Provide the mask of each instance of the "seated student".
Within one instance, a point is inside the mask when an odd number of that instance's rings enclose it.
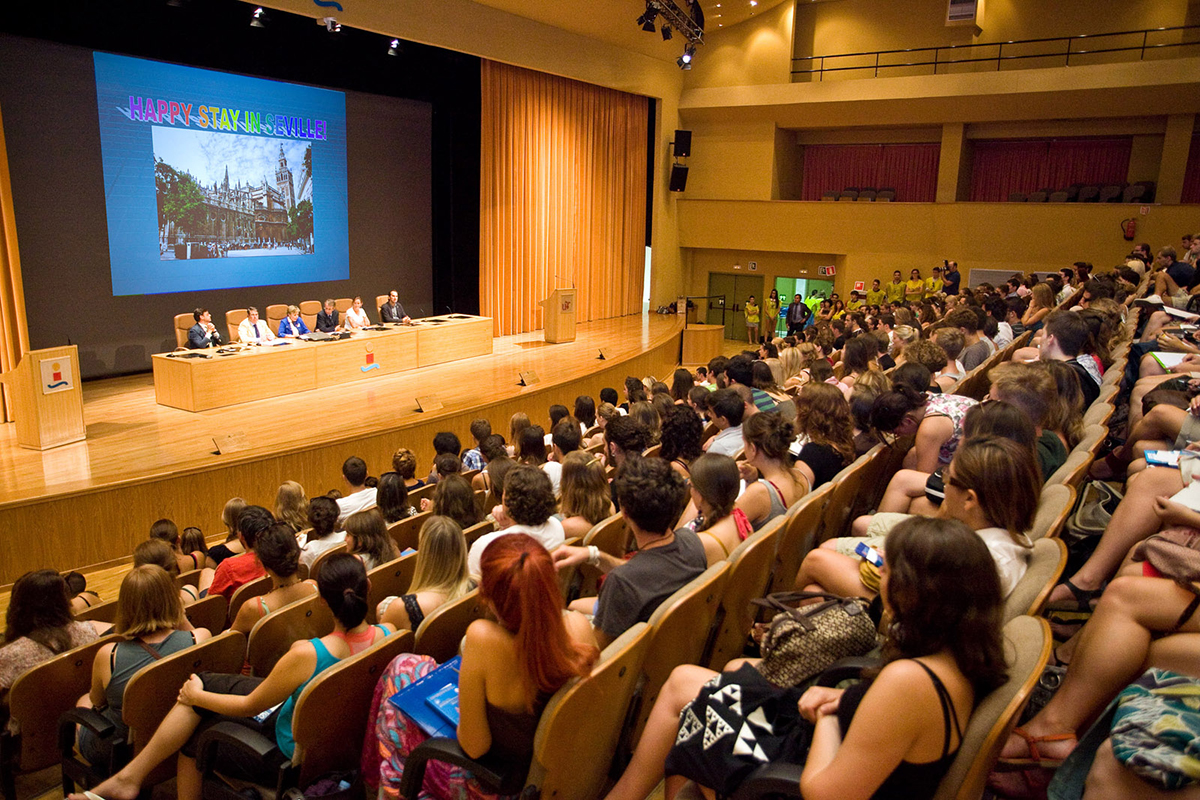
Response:
[[[201,349],[213,346],[220,346],[222,343],[220,334],[211,320],[211,314],[208,309],[198,308],[193,313],[196,324],[189,329],[187,345],[188,349]]]
[[[424,522],[419,533],[418,546],[413,576],[407,595],[386,597],[377,607],[377,619],[399,630],[416,630],[424,619],[444,603],[453,601],[465,595],[472,587],[467,565],[467,546],[460,527],[452,518],[434,515]]]
[[[558,497],[561,492],[561,464],[547,461],[543,429],[539,426],[532,425],[522,430],[517,441],[519,455],[517,459],[518,463],[536,467],[542,470],[549,478],[554,496]]]
[[[894,371],[892,378],[892,390],[879,395],[872,410],[872,425],[882,434],[896,438],[915,435],[915,444],[904,459],[904,468],[928,474],[948,464],[962,436],[962,422],[966,412],[978,401],[958,395],[937,395],[926,392],[931,377],[928,370],[916,363],[907,363]]]
[[[294,755],[292,720],[297,698],[314,677],[343,659],[363,651],[393,632],[385,625],[368,626],[365,622],[367,589],[366,573],[359,559],[343,554],[332,556],[318,578],[320,596],[334,614],[334,631],[325,637],[295,642],[265,678],[211,673],[192,675],[179,691],[179,699],[142,750],[120,771],[97,786],[91,793],[112,800],[132,800],[137,797],[145,780],[158,765],[178,753],[176,794],[185,800],[200,800],[202,787],[195,761],[198,738],[209,726],[224,721],[239,722],[273,737],[286,759]],[[218,755],[222,773],[246,780],[271,783],[276,779],[275,770],[260,761],[249,763],[226,750]],[[250,717],[277,707],[262,725]],[[87,800],[83,793],[70,796],[74,800]]]
[[[101,601],[100,595],[96,592],[88,589],[86,577],[79,572],[73,571],[61,575],[65,582],[67,594],[69,599],[70,613],[73,617],[92,607]]]
[[[442,431],[435,434],[433,441],[435,463],[425,481],[426,484],[436,483],[439,478],[436,462],[438,456],[445,454],[451,454],[458,460],[462,449],[460,440],[455,433]]]
[[[343,530],[335,531],[338,515],[337,503],[332,499],[324,496],[318,496],[310,501],[308,509],[308,522],[311,529],[308,534],[299,559],[306,569],[310,568],[317,557],[326,551],[343,543],[346,535]]]
[[[661,431],[661,418],[652,401],[639,401],[630,405],[628,416],[636,421],[646,433],[649,447],[659,443]],[[666,405],[670,405],[669,396],[664,394],[664,411]]]
[[[432,498],[421,498],[421,511],[431,511],[435,515],[450,518],[464,530],[480,522],[481,518],[475,499],[475,494],[469,482],[459,474],[447,474],[440,480]]]
[[[597,425],[600,429],[599,432],[583,440],[580,444],[585,448],[593,446],[604,441],[605,430],[608,423],[613,419],[624,414],[617,407],[610,403],[604,402],[597,409]]]
[[[580,423],[574,418],[568,416],[557,423],[551,434],[551,446],[550,461],[561,465],[568,454],[580,450],[582,440],[582,429]]]
[[[570,412],[565,405],[559,404],[552,404],[548,411],[549,421],[549,425],[545,430],[544,442],[547,449],[551,448],[552,442],[552,432],[555,426],[562,420],[570,416]]]
[[[490,492],[492,488],[492,463],[501,459],[509,461],[507,447],[503,437],[497,434],[491,434],[480,443],[480,451],[483,461],[482,470],[471,479],[472,488],[476,490],[482,490]]]
[[[682,527],[697,534],[703,544],[708,566],[724,561],[735,548],[754,531],[743,510],[736,507],[741,480],[737,463],[730,457],[718,454],[704,454],[693,463],[690,478],[691,503],[681,519]]]
[[[378,509],[357,512],[346,519],[344,524],[347,544],[349,552],[361,558],[368,571],[399,557],[400,553],[394,541],[388,533],[382,516]]]
[[[837,387],[823,383],[811,383],[803,387],[796,401],[798,414],[795,426],[796,440],[793,450],[797,458],[795,469],[803,476],[810,490],[824,485],[856,457],[853,438],[853,423],[848,402]],[[789,506],[805,492],[793,490],[784,507]],[[746,422],[744,436],[749,444],[750,421]],[[778,470],[784,466],[780,460],[776,472],[782,477]]]
[[[288,480],[282,483],[277,490],[274,513],[277,520],[291,526],[296,535],[308,527],[307,516],[308,499],[304,489],[298,482]]]
[[[397,472],[389,471],[380,476],[377,488],[377,507],[387,524],[391,524],[415,515],[419,512],[408,499],[408,492],[403,479]]]
[[[483,553],[479,596],[496,617],[472,622],[463,641],[460,674],[458,743],[468,756],[503,763],[529,761],[538,721],[548,699],[570,679],[587,674],[599,653],[585,617],[564,611],[550,556],[536,540],[521,534],[496,539]],[[385,699],[431,671],[437,665],[431,657],[405,654],[394,659],[376,690],[368,734],[370,756],[364,760],[364,778],[371,796],[396,797],[407,755],[428,737]],[[428,763],[423,784],[433,797],[489,797],[466,770],[432,760]]]
[[[987,545],[998,571],[1003,596],[1007,596],[1025,573],[1033,546],[1024,532],[1032,526],[1040,496],[1041,483],[1031,447],[997,436],[972,437],[963,442],[946,472],[945,493],[940,516],[965,522]],[[809,553],[803,560],[796,584],[798,588],[824,587],[818,590],[853,596],[870,597],[879,592],[878,574],[854,551],[860,541],[878,549],[888,529],[905,518],[896,514],[875,514],[865,538],[844,538],[830,540]]]
[[[571,608],[595,615],[593,622],[599,644],[605,646],[638,622],[647,620],[662,601],[703,572],[708,564],[703,545],[695,533],[685,529],[671,530],[687,499],[684,480],[660,457],[628,459],[613,482],[622,514],[637,543],[636,553],[627,560],[604,553],[595,547],[562,547],[553,553],[559,570],[587,562],[607,574],[597,598],[578,599]]]
[[[6,694],[18,677],[30,669],[67,650],[96,641],[97,632],[91,623],[73,620],[66,582],[55,570],[39,570],[25,573],[13,584],[6,613],[5,645],[0,650],[0,694]]]
[[[704,425],[700,417],[692,409],[690,405],[678,404],[663,417],[661,425],[660,442],[662,446],[659,455],[670,464],[687,481],[689,474],[690,464],[703,453],[702,440]],[[702,387],[693,387],[694,391],[701,392],[700,397],[707,398],[708,390]]]
[[[117,735],[124,734],[127,730],[122,718],[124,688],[135,674],[161,657],[177,652],[210,637],[206,629],[192,629],[186,618],[173,581],[166,571],[156,565],[144,565],[133,568],[121,582],[114,632],[124,636],[127,640],[103,645],[95,655],[89,696],[92,706],[115,726]],[[78,730],[79,750],[89,762],[96,763],[107,758],[105,743],[84,727]]]
[[[622,415],[626,412],[622,409],[620,409],[619,396],[616,389],[611,387],[603,387],[599,393],[599,399],[601,404],[607,403],[619,409],[618,413]]]
[[[589,453],[576,450],[563,458],[561,513],[565,538],[584,537],[593,527],[614,513],[603,465],[597,457]]]
[[[366,463],[360,458],[352,456],[343,463],[342,474],[350,493],[337,499],[337,504],[339,509],[338,524],[343,523],[351,514],[376,507],[377,498],[377,488],[366,485],[368,475]]]
[[[606,462],[619,472],[623,465],[638,458],[649,445],[649,436],[645,429],[638,421],[627,415],[611,420],[604,429]],[[618,502],[616,498],[614,489],[614,502]],[[739,397],[737,403],[741,402]]]
[[[1088,408],[1098,397],[1101,378],[1094,371],[1094,361],[1091,369],[1080,359],[1091,359],[1083,350],[1088,339],[1089,331],[1087,324],[1078,313],[1069,311],[1055,311],[1046,316],[1039,351],[1040,360],[1054,360],[1066,362],[1077,373],[1084,396],[1084,408]]]
[[[1034,362],[1050,375],[1055,384],[1056,390],[1054,400],[1048,408],[1044,427],[1056,434],[1068,452],[1074,449],[1083,436],[1083,397],[1077,373],[1064,362],[1051,360]],[[1132,421],[1134,408],[1131,400],[1130,415]],[[1140,397],[1137,401],[1140,407]]]
[[[216,569],[222,561],[235,555],[241,554],[244,550],[238,538],[238,520],[242,512],[247,506],[245,500],[239,497],[234,497],[227,501],[222,512],[222,521],[226,528],[226,538],[224,542],[214,546],[208,550],[206,567]]]
[[[596,402],[590,395],[578,395],[575,400],[572,416],[580,422],[581,434],[585,433],[592,427],[597,425],[596,412]]]
[[[745,412],[745,404],[739,394],[732,389],[722,389],[710,393],[708,400],[708,411],[710,420],[718,427],[718,433],[705,444],[705,452],[734,456],[743,450],[742,423]]]
[[[808,800],[839,798],[932,798],[941,780],[951,766],[976,701],[1006,681],[1001,631],[1003,607],[996,573],[983,543],[959,522],[916,518],[894,529],[889,537],[882,585],[883,601],[894,623],[886,628],[883,665],[874,678],[844,690],[815,686],[807,690],[774,688],[749,664],[735,672],[717,673],[692,665],[677,667],[660,693],[629,765],[605,800],[643,800],[666,773],[666,798],[673,798],[700,759],[712,767],[708,774],[729,773],[727,784],[713,788],[731,794],[742,771],[759,765],[752,749],[741,755],[739,735],[704,738],[705,721],[722,716],[712,709],[726,695],[763,698],[761,724],[754,729],[758,743],[776,751],[775,760],[805,764],[799,789]]]
[[[482,417],[472,421],[470,428],[471,435],[476,443],[475,447],[465,451],[462,455],[462,465],[464,471],[482,470],[484,466],[484,461],[481,451],[482,442],[488,437],[492,435],[492,428],[490,422]]]
[[[410,449],[402,447],[396,450],[392,458],[393,470],[399,474],[404,480],[406,489],[410,492],[425,485],[425,481],[416,478],[417,461],[415,455]]]
[[[260,320],[257,308],[251,306],[246,309],[248,317],[239,324],[239,340],[244,343],[260,343],[274,340],[276,336],[270,329],[265,320]]]
[[[177,572],[181,573],[205,567],[205,561],[202,555],[182,552],[180,535],[176,524],[170,519],[160,519],[153,523],[150,530],[150,538],[162,540],[170,546],[177,561]]]
[[[248,636],[256,623],[267,614],[293,602],[304,599],[316,593],[315,581],[301,581],[298,574],[300,551],[294,532],[290,525],[280,522],[274,524],[258,535],[255,546],[255,554],[262,565],[267,576],[271,578],[271,589],[262,595],[251,599],[242,605],[230,628],[240,631]]]
[[[135,547],[132,562],[134,567],[152,564],[163,569],[174,579],[180,574],[174,551],[166,542],[160,539],[148,539]],[[199,591],[196,586],[186,584],[179,589],[180,599],[184,606],[188,606],[199,598]]]
[[[250,581],[263,577],[265,573],[253,552],[257,535],[268,528],[275,520],[271,512],[260,506],[247,506],[238,518],[238,539],[245,552],[240,555],[233,556],[222,561],[210,578],[206,569],[202,574],[199,585],[202,594],[222,594],[229,600],[237,588]]]
[[[278,332],[278,338],[298,338],[310,332],[309,328],[301,317],[299,308],[294,305],[288,305],[285,318],[280,321]]]
[[[1044,428],[1047,413],[1057,394],[1053,379],[1045,369],[1037,365],[1011,361],[1000,364],[989,371],[988,376],[991,383],[989,399],[1010,403],[1021,410],[1035,429],[1038,464],[1044,482],[1066,461],[1068,453],[1063,443],[1055,432]]]
[[[516,533],[524,533],[530,535],[550,551],[561,545],[565,538],[561,522],[553,516],[557,507],[549,477],[542,470],[530,465],[518,465],[509,470],[504,480],[502,509],[504,517],[513,523],[502,529],[483,535],[472,544],[468,556],[469,573],[478,579],[482,554],[489,544],[499,537]],[[539,435],[536,441],[542,442]]]
[[[323,308],[318,313],[316,319],[316,329],[321,332],[328,333],[332,333],[340,331],[341,327],[339,323],[339,313],[336,309],[336,305],[334,299],[326,299],[323,303]]]

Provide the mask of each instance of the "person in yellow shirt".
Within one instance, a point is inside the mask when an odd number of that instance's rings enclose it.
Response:
[[[850,299],[846,304],[846,311],[849,312],[857,311],[863,306],[862,295],[858,290],[853,290],[850,295]]]
[[[765,341],[770,341],[775,337],[780,309],[780,302],[777,290],[772,288],[763,306],[763,326],[762,330]]]
[[[887,285],[885,291],[888,302],[895,304],[903,303],[905,299],[905,285],[902,279],[900,270],[894,270],[892,282]]]
[[[921,277],[920,270],[914,268],[911,272],[910,279],[905,285],[904,301],[909,302],[919,301],[923,299],[925,295],[925,282]]]
[[[925,298],[932,298],[938,295],[942,292],[944,284],[941,275],[941,269],[938,267],[934,267],[930,278],[925,280]]]
[[[751,295],[745,303],[744,310],[749,344],[759,344],[760,313],[760,309],[756,302],[755,296]]]
[[[866,304],[869,306],[877,306],[884,302],[887,298],[887,294],[881,287],[881,283],[879,279],[874,279],[872,283],[872,288],[866,292]]]

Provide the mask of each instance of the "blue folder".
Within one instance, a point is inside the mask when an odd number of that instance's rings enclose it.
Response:
[[[430,736],[455,737],[458,719],[458,682],[462,656],[456,656],[388,698],[389,702],[418,725]]]

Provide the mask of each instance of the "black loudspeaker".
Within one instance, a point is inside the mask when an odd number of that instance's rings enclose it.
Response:
[[[683,192],[686,186],[688,171],[688,167],[677,164],[672,165],[669,187],[670,191],[675,192]]]
[[[676,130],[674,136],[674,146],[673,155],[677,158],[685,158],[690,156],[691,134],[691,130]]]

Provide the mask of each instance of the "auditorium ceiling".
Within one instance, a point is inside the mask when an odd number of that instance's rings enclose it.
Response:
[[[565,2],[561,0],[475,0],[475,2],[655,58],[674,62],[682,50],[683,40],[678,36],[665,42],[659,33],[643,31],[635,22],[645,9],[644,0],[601,0],[589,3]],[[702,0],[706,31],[710,34],[747,20],[754,16],[779,5],[785,0]],[[683,6],[683,0],[676,0],[678,5]]]

